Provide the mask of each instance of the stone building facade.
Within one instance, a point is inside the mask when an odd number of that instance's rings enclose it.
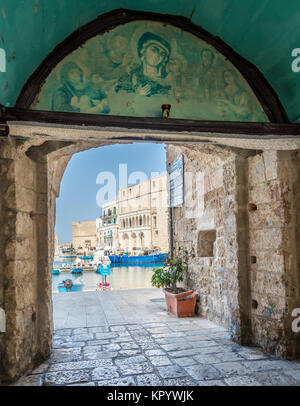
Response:
[[[96,232],[96,221],[86,221],[82,222],[72,222],[72,244],[75,250],[81,249],[86,250],[84,249],[95,248],[97,241]]]
[[[102,248],[119,249],[118,226],[118,215],[117,211],[118,201],[112,201],[102,205],[102,217],[97,219],[96,218],[97,247]]]
[[[119,244],[120,248],[126,251],[131,251],[137,248],[146,248],[150,249],[156,247],[160,248],[162,252],[168,252],[169,248],[169,244],[168,203],[167,198],[168,194],[167,187],[167,176],[163,175],[155,178],[150,179],[135,185],[120,189],[118,195],[118,210]]]

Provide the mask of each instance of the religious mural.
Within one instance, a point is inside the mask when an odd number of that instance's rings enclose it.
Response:
[[[149,117],[161,117],[161,104],[172,104],[170,117],[189,119],[266,122],[267,118],[253,92],[243,77],[231,63],[211,46],[193,35],[170,25],[146,21],[137,21],[128,23],[91,39],[60,62],[48,77],[32,108],[42,110]]]

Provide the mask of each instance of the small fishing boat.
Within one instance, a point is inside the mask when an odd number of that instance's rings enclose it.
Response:
[[[81,268],[72,268],[71,273],[74,274],[81,274],[83,271],[83,269]]]
[[[93,260],[93,256],[92,255],[90,256],[80,256],[79,258],[83,260]]]
[[[60,273],[60,269],[56,268],[53,268],[52,271],[52,275],[59,275]]]
[[[81,279],[77,279],[74,281],[70,280],[72,279],[68,279],[66,280],[61,282],[57,285],[59,293],[60,292],[69,292],[82,291],[84,284],[83,280]]]

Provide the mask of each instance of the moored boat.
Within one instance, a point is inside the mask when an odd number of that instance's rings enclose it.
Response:
[[[77,279],[74,281],[70,280],[72,279],[68,279],[66,280],[61,282],[57,285],[59,293],[60,292],[69,292],[82,291],[84,284],[83,280],[81,279]]]
[[[53,268],[52,271],[52,275],[56,275],[60,274],[60,270],[57,268]]]
[[[71,273],[74,274],[81,274],[83,271],[83,269],[81,268],[72,268]]]
[[[147,264],[162,263],[167,259],[168,255],[168,253],[154,253],[156,254],[136,255],[127,255],[129,254],[114,256],[110,256],[110,259],[112,263],[117,263],[121,264],[130,265]],[[119,258],[114,258],[117,257]]]

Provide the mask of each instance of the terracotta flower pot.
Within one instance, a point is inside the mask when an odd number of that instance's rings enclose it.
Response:
[[[172,293],[165,289],[163,289],[165,295],[167,307],[169,312],[179,317],[193,317],[195,313],[195,308],[197,296],[197,292],[190,290],[175,294],[176,293]]]

